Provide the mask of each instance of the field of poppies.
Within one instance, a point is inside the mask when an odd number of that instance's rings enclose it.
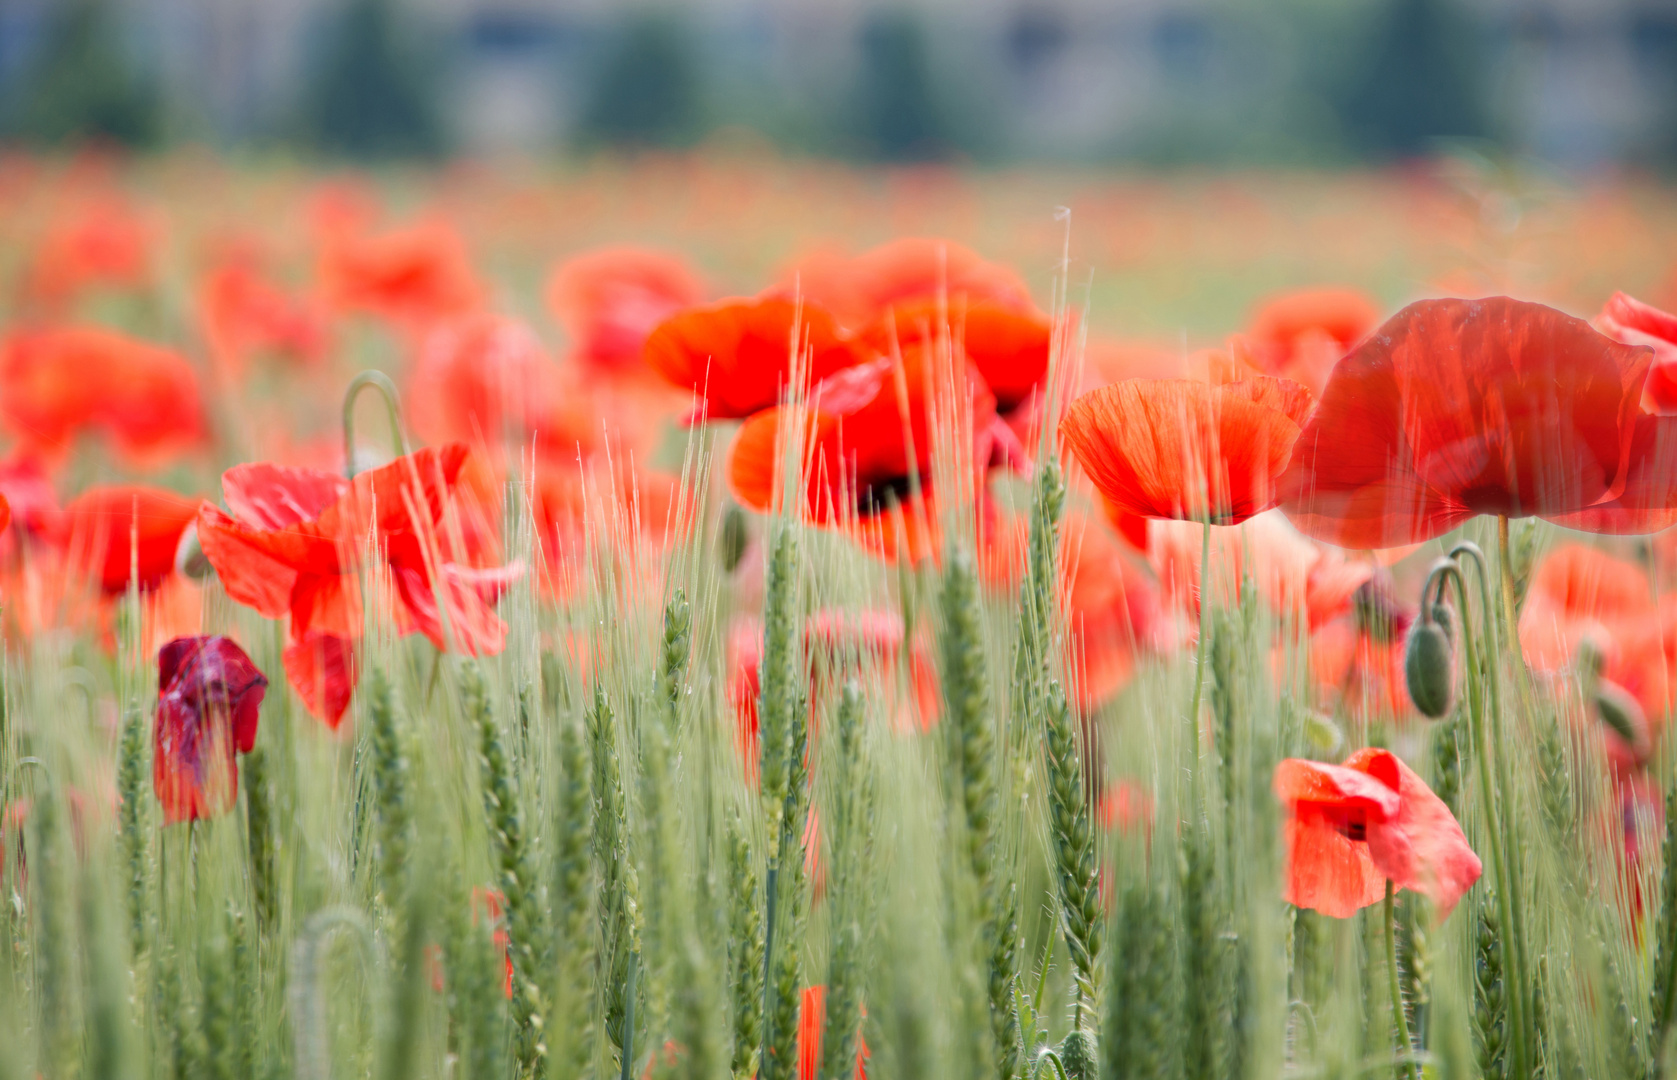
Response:
[[[0,900],[0,1078],[897,1078],[1664,1077],[1677,1045],[1677,760],[1664,736],[1677,685],[1677,190],[1629,178],[1582,187],[1468,158],[1396,172],[1335,175],[881,172],[733,150],[571,167],[345,175],[204,157],[0,159]]]

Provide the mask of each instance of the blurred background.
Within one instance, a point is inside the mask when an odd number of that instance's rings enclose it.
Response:
[[[360,160],[573,153],[597,149],[742,144],[856,160],[1341,166],[1428,156],[1464,143],[1576,171],[1624,165],[1666,171],[1677,165],[1677,0],[715,0],[647,4],[615,0],[0,0],[0,130],[9,144],[51,148],[89,138],[145,148],[201,143],[223,151],[285,152]]]

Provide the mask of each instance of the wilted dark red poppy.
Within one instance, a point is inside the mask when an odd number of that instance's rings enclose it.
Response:
[[[109,436],[118,451],[143,464],[196,443],[203,437],[203,426],[197,377],[190,363],[178,353],[99,327],[71,327],[15,333],[0,346],[0,413],[24,446],[50,452],[63,451],[81,431],[97,431]]]
[[[1286,809],[1287,869],[1283,896],[1289,903],[1343,919],[1383,898],[1386,882],[1427,895],[1444,919],[1480,876],[1483,868],[1450,810],[1403,761],[1386,750],[1370,748],[1359,751],[1339,766],[1301,759],[1286,759],[1277,764],[1273,788]]]
[[[1245,340],[1252,360],[1267,374],[1294,379],[1319,396],[1336,362],[1378,324],[1380,310],[1373,300],[1357,289],[1330,286],[1293,291],[1268,298],[1254,311]]]
[[[1595,320],[1596,327],[1608,336],[1625,344],[1647,346],[1654,351],[1654,360],[1643,387],[1645,405],[1650,411],[1664,415],[1677,414],[1677,317],[1618,291],[1609,301]]]
[[[843,334],[831,314],[817,305],[776,298],[727,300],[682,311],[655,327],[643,349],[646,362],[672,384],[692,391],[702,399],[705,420],[740,419],[776,405],[790,387],[794,355],[806,357],[801,369],[812,385],[867,358],[869,354]]]
[[[959,357],[940,360],[941,350],[919,346],[904,353],[900,373],[891,359],[882,359],[840,372],[812,389],[808,405],[780,406],[757,413],[742,426],[730,450],[727,467],[730,490],[742,505],[765,513],[776,503],[783,424],[804,425],[804,519],[814,524],[845,529],[883,557],[925,558],[936,550],[935,517],[921,500],[930,486],[936,388],[932,385],[942,364],[953,364],[942,384],[965,389],[975,446],[975,464],[982,467],[990,454],[978,446],[996,414],[993,395]]]
[[[403,633],[419,630],[440,650],[452,645],[473,656],[498,653],[507,629],[490,605],[497,592],[521,567],[478,569],[450,557],[444,518],[453,510],[468,452],[462,444],[452,445],[421,450],[349,481],[328,472],[260,463],[238,466],[223,475],[223,489],[231,514],[205,502],[198,517],[199,540],[229,596],[273,619],[289,614],[293,643],[316,643],[305,651],[288,650],[287,661],[312,666],[290,674],[295,685],[322,687],[321,693],[301,692],[311,707],[347,703],[347,694],[331,693],[337,671],[352,681],[353,669],[328,639],[357,640],[362,629],[362,600],[355,572],[369,538],[376,544],[397,596],[396,624]],[[334,727],[342,712],[319,714]]]
[[[219,369],[236,379],[242,375],[254,355],[268,354],[308,364],[321,359],[328,343],[329,330],[324,311],[306,299],[291,295],[268,279],[247,261],[230,261],[207,272],[198,289],[199,316],[210,355]]]
[[[249,753],[255,745],[260,708],[268,681],[243,650],[228,637],[180,637],[164,645],[158,653],[159,697],[154,734],[154,788],[168,823],[213,817],[231,809],[237,793],[238,774],[235,753]]]
[[[132,576],[142,591],[153,589],[172,571],[181,535],[197,515],[198,501],[163,489],[135,486],[102,486],[89,489],[65,506],[63,516],[65,549],[72,565],[88,567],[106,594],[123,593]]]
[[[580,253],[556,267],[546,287],[546,304],[571,338],[574,355],[586,364],[612,370],[637,364],[648,337],[658,325],[681,310],[703,301],[705,292],[701,280],[684,259],[677,254],[649,248],[613,246]]]
[[[1308,390],[1289,380],[1257,376],[1216,386],[1193,380],[1130,380],[1086,394],[1072,404],[1060,426],[1068,447],[1109,504],[1120,510],[1149,518],[1192,520],[1222,525],[1238,524],[1278,503],[1277,481],[1313,404]]]
[[[1652,352],[1609,340],[1581,321],[1541,305],[1495,297],[1484,300],[1424,300],[1402,310],[1336,367],[1317,409],[1299,440],[1280,487],[1288,517],[1311,536],[1354,549],[1413,544],[1443,534],[1478,514],[1543,517],[1574,528],[1605,532],[1649,532],[1677,521],[1677,420],[1645,414],[1639,404]]]

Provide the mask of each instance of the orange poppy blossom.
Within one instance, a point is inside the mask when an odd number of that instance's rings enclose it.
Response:
[[[197,445],[205,436],[198,380],[192,365],[178,352],[90,325],[16,331],[0,343],[0,417],[17,437],[24,452],[50,456],[65,453],[78,433],[97,432],[106,435],[114,448],[131,464],[141,468]]]
[[[694,419],[716,420],[743,419],[778,404],[791,388],[794,356],[803,358],[799,369],[812,385],[870,358],[869,352],[851,340],[828,311],[816,304],[766,296],[757,298],[731,299],[682,311],[659,324],[646,340],[643,352],[646,363],[673,385],[693,392],[702,403],[694,409]]]
[[[253,356],[270,355],[305,364],[315,364],[323,358],[330,341],[330,330],[324,310],[307,298],[292,295],[265,277],[249,259],[232,259],[207,271],[197,289],[198,318],[212,364],[235,381],[242,378]]]
[[[1305,385],[1315,397],[1320,395],[1336,362],[1378,325],[1380,310],[1374,301],[1358,289],[1329,286],[1292,291],[1267,298],[1256,309],[1242,338],[1248,355],[1260,372],[1285,377]]]
[[[1610,761],[1621,774],[1645,764],[1661,731],[1672,703],[1673,663],[1666,639],[1677,625],[1677,604],[1657,602],[1649,577],[1641,567],[1584,544],[1565,543],[1547,554],[1533,575],[1520,616],[1520,641],[1525,659],[1534,671],[1558,678],[1573,677],[1583,680],[1591,695],[1610,695],[1607,704],[1642,733],[1640,738],[1627,739],[1609,725],[1600,725]]]
[[[1481,875],[1483,866],[1448,808],[1400,758],[1386,750],[1369,747],[1354,754],[1341,765],[1291,758],[1278,763],[1272,784],[1287,813],[1285,829],[1287,855],[1284,900],[1335,918],[1347,918],[1382,899],[1387,883],[1428,896],[1443,919]]]
[[[473,270],[462,238],[446,220],[433,218],[381,233],[368,233],[353,219],[334,220],[323,232],[316,274],[323,297],[337,312],[370,314],[412,331],[436,319],[474,309],[482,302],[484,291]]]
[[[730,491],[741,505],[766,514],[777,503],[783,424],[801,424],[804,447],[802,517],[814,525],[843,530],[883,560],[931,558],[939,547],[930,492],[934,399],[942,396],[930,384],[943,365],[933,347],[915,347],[903,353],[901,367],[886,357],[840,372],[814,386],[806,403],[777,406],[754,414],[741,427],[730,448],[726,467]],[[981,468],[990,456],[986,437],[995,414],[995,398],[961,357],[948,358],[947,384],[965,393],[975,444],[973,462]]]
[[[128,485],[91,487],[63,507],[61,544],[72,567],[86,567],[89,576],[108,597],[123,594],[132,580],[143,593],[157,588],[172,571],[181,536],[197,516],[199,500],[161,489]]]
[[[523,570],[517,564],[489,569],[469,565],[470,552],[452,552],[451,536],[471,535],[457,520],[468,456],[465,445],[453,444],[418,451],[350,480],[318,470],[259,463],[237,466],[222,476],[227,511],[205,501],[198,512],[198,539],[229,597],[273,619],[289,615],[291,643],[283,655],[288,678],[314,715],[336,729],[357,681],[352,648],[362,629],[362,599],[356,574],[367,538],[376,542],[380,564],[394,587],[394,623],[402,634],[420,631],[441,651],[452,647],[473,655],[493,655],[502,649],[507,628],[491,607],[501,590]]]
[[[1541,305],[1494,297],[1482,300],[1424,300],[1404,308],[1337,365],[1279,483],[1284,511],[1306,534],[1346,547],[1368,549],[1416,543],[1444,534],[1477,515],[1540,516],[1569,527],[1601,532],[1649,532],[1677,521],[1677,421],[1648,414],[1639,407],[1652,351],[1613,342],[1579,320]]]
[[[1654,307],[1621,292],[1615,292],[1595,320],[1595,327],[1606,335],[1625,344],[1647,346],[1653,350],[1654,359],[1643,386],[1644,404],[1648,411],[1664,415],[1677,414],[1677,316]]]
[[[652,330],[679,311],[702,303],[706,290],[698,275],[680,255],[651,248],[611,246],[580,253],[559,264],[550,276],[544,294],[548,309],[570,337],[573,356],[585,366],[606,370],[619,370],[637,365]]]
[[[1184,520],[1232,526],[1278,504],[1277,482],[1313,405],[1308,389],[1289,380],[1259,376],[1216,385],[1194,380],[1129,380],[1085,394],[1072,403],[1059,427],[1067,445],[1108,505],[1144,518]]]

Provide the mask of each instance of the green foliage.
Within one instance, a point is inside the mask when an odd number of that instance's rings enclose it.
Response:
[[[699,135],[703,118],[700,71],[693,51],[691,30],[669,12],[648,12],[631,18],[622,30],[589,91],[580,130],[585,141],[630,147],[665,147],[686,145]]]
[[[393,0],[349,0],[338,14],[318,69],[308,82],[302,109],[305,134],[313,144],[329,154],[359,159],[381,159],[436,156],[447,147],[440,113],[440,81],[434,60],[423,55],[421,47],[407,38]]]
[[[0,116],[10,132],[30,142],[57,146],[89,140],[108,141],[132,147],[153,146],[163,134],[162,100],[148,80],[140,74],[120,43],[119,6],[104,0],[56,0],[43,42],[30,69],[19,78],[20,86]]]

